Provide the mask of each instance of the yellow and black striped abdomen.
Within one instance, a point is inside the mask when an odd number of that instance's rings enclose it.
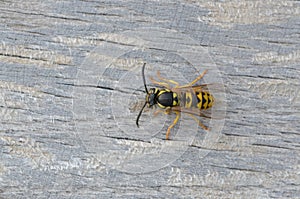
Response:
[[[206,91],[201,91],[191,92],[187,91],[189,92],[184,92],[180,93],[180,106],[186,108],[194,108],[203,109],[207,109],[212,107],[214,103],[214,98],[210,93]]]

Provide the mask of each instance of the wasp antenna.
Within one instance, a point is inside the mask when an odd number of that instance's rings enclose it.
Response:
[[[148,94],[148,90],[146,84],[145,76],[144,72],[146,63],[144,63],[142,69],[142,73],[143,81],[146,93]]]
[[[139,119],[144,109],[147,104],[147,103],[146,101],[139,113],[137,117],[136,122],[137,127],[139,127],[139,123],[138,125]]]

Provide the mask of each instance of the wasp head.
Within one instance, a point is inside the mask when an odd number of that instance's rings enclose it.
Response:
[[[146,96],[146,102],[148,105],[148,107],[152,107],[153,105],[157,104],[157,98],[159,91],[157,88],[151,88]]]

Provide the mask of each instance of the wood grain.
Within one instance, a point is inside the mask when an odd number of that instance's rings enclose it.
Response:
[[[299,158],[300,128],[299,122],[300,116],[300,44],[300,1],[203,1],[199,0],[163,1],[2,1],[0,10],[0,119],[0,198],[300,198]],[[134,120],[144,100],[143,86],[140,71],[143,62],[147,62],[147,77],[154,76],[158,67],[164,64],[177,69],[161,68],[163,74],[182,83],[192,79],[204,69],[216,66],[204,80],[216,81],[214,74],[218,74],[224,83],[226,99],[226,121],[210,134],[188,122],[190,118],[184,116],[172,135],[174,140],[164,141],[165,131],[173,116],[159,115],[155,119],[149,110],[144,113],[141,128],[136,128]],[[188,63],[187,57],[197,58],[193,55],[200,49],[204,50],[199,56],[199,67]],[[187,135],[177,135],[180,129],[186,131]],[[214,121],[204,120],[205,124],[214,125]],[[193,130],[195,134],[188,136]]]

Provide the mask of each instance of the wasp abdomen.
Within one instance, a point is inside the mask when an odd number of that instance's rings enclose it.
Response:
[[[185,92],[181,93],[181,106],[187,108],[194,108],[203,109],[207,109],[213,106],[214,100],[214,98],[209,92],[203,91],[195,92]]]

